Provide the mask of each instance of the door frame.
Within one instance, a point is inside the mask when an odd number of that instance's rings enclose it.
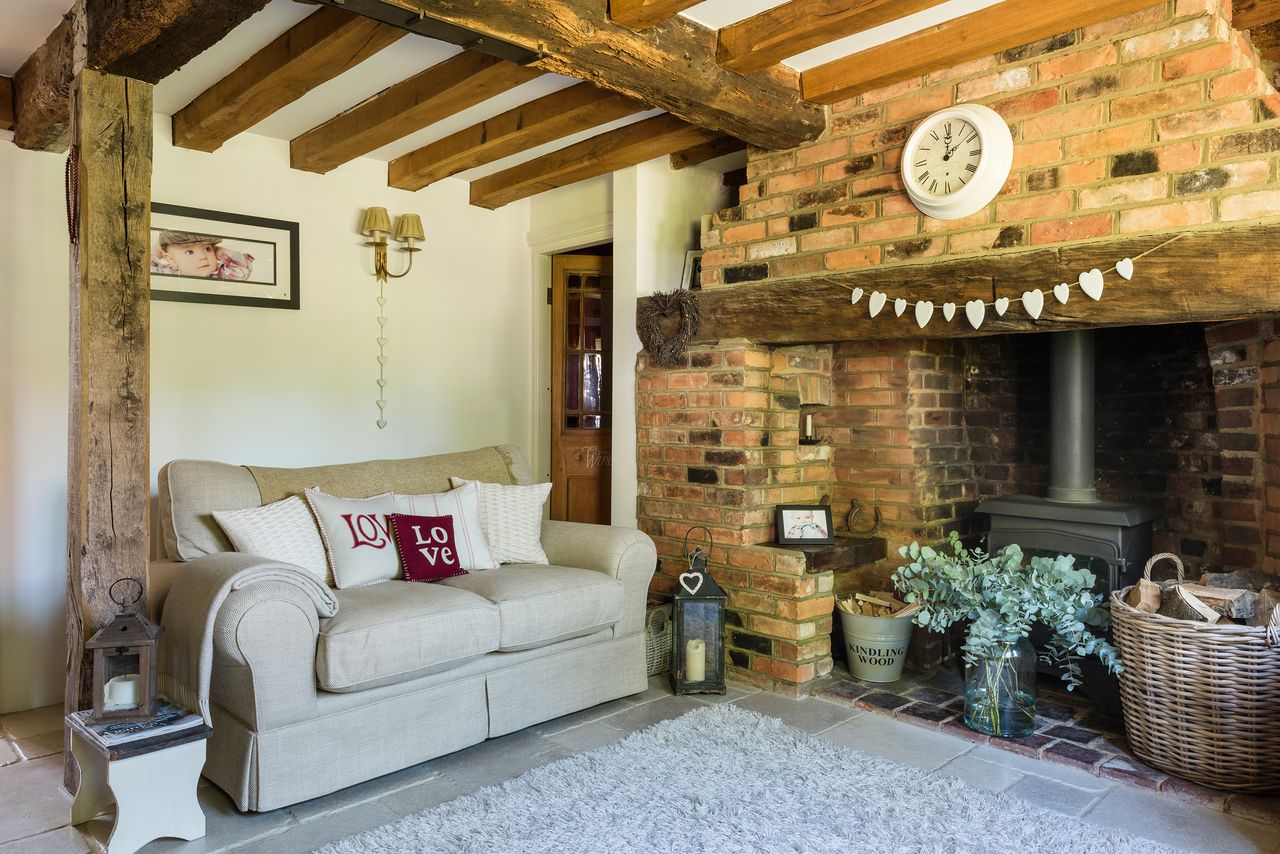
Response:
[[[532,257],[533,283],[531,298],[531,333],[530,388],[534,390],[530,429],[531,446],[528,450],[530,465],[536,479],[541,481],[549,479],[551,463],[551,413],[550,376],[551,316],[545,293],[552,285],[552,256],[613,241],[614,231],[612,211],[529,232],[528,239]]]

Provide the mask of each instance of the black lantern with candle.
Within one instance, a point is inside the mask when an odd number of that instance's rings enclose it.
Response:
[[[689,535],[698,530],[706,532],[709,550],[713,544],[709,530],[698,525],[688,531],[683,542],[690,569],[679,576],[673,604],[673,656],[671,676],[673,690],[675,694],[726,693],[723,641],[726,595],[706,570],[709,554],[699,546],[689,552]]]
[[[125,578],[114,582],[109,589],[110,598],[122,609],[108,625],[90,637],[85,646],[93,654],[93,706],[90,720],[96,722],[133,722],[150,720],[158,713],[156,642],[163,629],[137,613],[137,604],[142,598],[143,586],[137,579]],[[129,585],[136,586],[136,593],[129,599]]]

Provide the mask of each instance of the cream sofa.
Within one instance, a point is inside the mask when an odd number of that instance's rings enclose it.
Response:
[[[204,773],[244,810],[266,811],[309,799],[538,723],[646,689],[643,629],[647,588],[656,564],[655,546],[645,534],[632,529],[545,521],[541,540],[551,565],[508,565],[428,584],[396,581],[332,592],[338,603],[333,616],[320,615],[315,599],[293,585],[270,580],[230,591],[212,618],[212,664],[207,696],[213,726]],[[169,629],[210,615],[165,613],[163,604],[192,601],[178,592],[230,566],[249,567],[259,558],[236,554],[210,514],[215,510],[260,506],[310,485],[353,498],[389,491],[415,493],[447,491],[449,476],[506,483],[534,483],[520,448],[510,445],[408,460],[366,462],[307,469],[265,469],[189,460],[171,462],[160,471],[158,509],[166,559],[151,564],[149,594],[152,613]]]

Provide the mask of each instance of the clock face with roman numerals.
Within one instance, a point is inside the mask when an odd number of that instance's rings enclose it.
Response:
[[[934,124],[917,147],[911,169],[920,188],[935,196],[945,196],[956,192],[969,183],[976,174],[982,155],[982,140],[977,129],[969,122],[961,118],[948,118]]]
[[[901,173],[906,192],[916,206],[929,217],[946,220],[961,218],[977,212],[991,202],[999,192],[1010,172],[1013,156],[1012,135],[1006,122],[990,108],[974,104],[960,104],[937,112],[920,122],[909,137],[902,154]]]

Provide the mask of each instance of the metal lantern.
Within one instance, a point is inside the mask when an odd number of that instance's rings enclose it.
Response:
[[[674,595],[673,617],[674,633],[671,675],[673,691],[677,694],[726,693],[723,640],[726,595],[706,570],[709,554],[700,547],[688,552],[689,535],[698,530],[706,531],[709,549],[713,544],[710,531],[699,525],[686,534],[684,545],[690,569],[679,576],[679,586]]]
[[[125,578],[114,582],[109,589],[110,598],[122,609],[108,625],[90,637],[85,646],[93,653],[92,721],[119,722],[149,721],[158,713],[156,639],[164,630],[138,613],[136,607],[143,595],[143,585],[137,579]],[[126,601],[129,591],[127,587],[118,594],[116,589],[126,582],[137,587],[136,595]]]

